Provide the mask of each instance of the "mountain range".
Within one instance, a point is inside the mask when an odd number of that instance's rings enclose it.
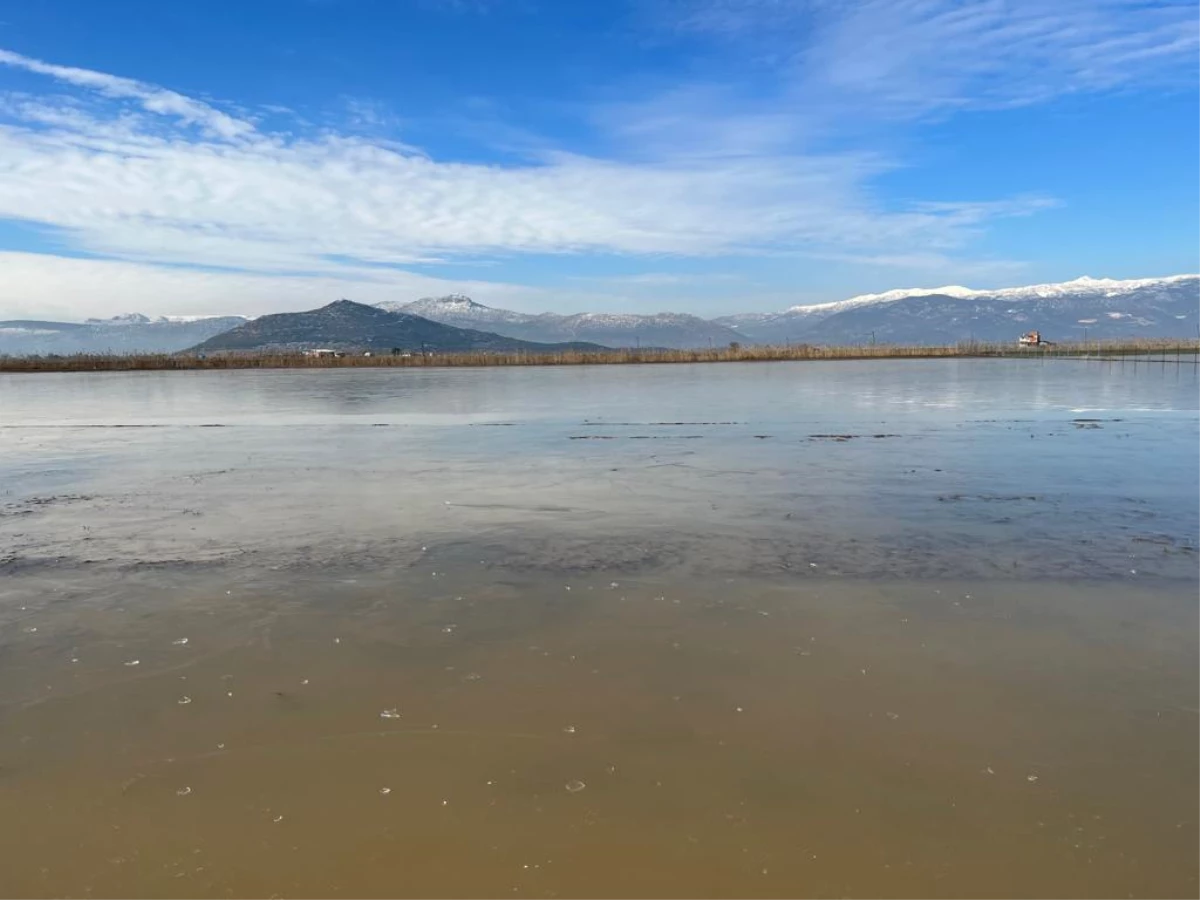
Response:
[[[917,345],[946,344],[973,339],[990,342],[1012,341],[1022,332],[1036,328],[1050,341],[1147,337],[1196,337],[1200,318],[1200,275],[1182,275],[1169,277],[1118,281],[1085,277],[1068,282],[986,291],[953,286],[930,289],[909,289],[864,295],[832,303],[794,307],[779,313],[733,315],[714,320],[741,333],[748,342],[802,342],[820,344],[853,344],[868,341]]]
[[[280,350],[291,351],[320,347],[337,350],[464,352],[543,352],[573,350],[593,351],[606,349],[598,345],[582,343],[534,343],[479,330],[458,328],[406,313],[398,313],[342,299],[315,310],[267,315],[245,322],[230,330],[212,337],[192,348],[198,352]]]
[[[107,319],[89,319],[82,323],[32,320],[0,321],[0,355],[70,355],[84,353],[105,354],[174,352],[186,349],[217,334],[228,331],[247,321],[245,316],[226,316],[174,318],[164,317],[154,319],[134,313]]]
[[[1037,328],[1050,341],[1144,337],[1196,338],[1200,324],[1200,275],[1127,280],[1080,278],[1073,281],[994,290],[976,290],[960,286],[897,290],[770,313],[746,313],[707,320],[693,315],[666,312],[649,315],[597,313],[533,314],[489,307],[460,294],[404,302],[388,301],[369,308],[379,315],[369,320],[359,311],[352,319],[359,332],[347,329],[346,317],[333,314],[304,320],[231,316],[151,319],[136,313],[80,323],[27,320],[0,321],[0,355],[154,352],[173,352],[196,346],[211,350],[210,338],[232,332],[229,342],[252,342],[268,332],[273,345],[412,348],[422,340],[438,349],[518,349],[523,342],[541,345],[584,342],[611,347],[701,347],[743,343],[853,344],[870,342],[923,345],[955,343],[972,339],[991,342],[1013,341],[1022,332]],[[433,323],[473,334],[428,331]],[[320,310],[283,316],[312,316]]]
[[[748,313],[705,320],[694,316],[669,313],[650,315],[585,314],[526,314],[484,306],[461,294],[422,299],[411,303],[384,302],[380,308],[403,311],[461,327],[475,327],[532,340],[584,338],[613,347],[651,346],[678,347],[722,346],[734,341],[750,344],[810,343],[821,344],[895,343],[909,345],[951,344],[972,339],[987,342],[1014,341],[1023,332],[1037,328],[1047,339],[1061,341],[1142,337],[1196,337],[1200,316],[1200,275],[1118,281],[1085,277],[1067,282],[986,291],[957,286],[928,289],[907,289],[864,295],[830,303],[794,307],[777,313]]]
[[[726,345],[743,339],[738,332],[723,324],[686,314],[665,312],[647,315],[600,313],[584,313],[565,315],[550,313],[528,314],[484,306],[461,293],[446,296],[425,298],[409,303],[390,301],[378,304],[378,308],[420,316],[435,321],[459,327],[483,329],[511,337],[540,342],[587,341],[613,347],[657,347],[684,348]]]

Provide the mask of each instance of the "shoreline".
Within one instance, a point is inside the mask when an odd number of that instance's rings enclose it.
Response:
[[[183,352],[173,353],[89,354],[13,357],[0,357],[0,373],[48,373],[112,371],[169,371],[254,369],[399,368],[522,366],[617,365],[887,359],[975,358],[1015,358],[1030,359],[1065,358],[1096,361],[1124,361],[1126,357],[1155,354],[1154,363],[1200,364],[1200,340],[1141,339],[1129,341],[1096,341],[1058,344],[1037,348],[1024,348],[1011,344],[966,343],[950,346],[867,345],[828,347],[810,345],[733,347],[697,349],[644,349],[622,348],[603,352],[513,353],[456,352],[403,355],[381,354],[365,355],[360,351],[347,351],[341,356],[307,356],[302,352],[230,353],[199,355]]]

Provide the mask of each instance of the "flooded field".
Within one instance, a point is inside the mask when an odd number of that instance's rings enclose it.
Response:
[[[1065,360],[901,360],[618,368],[131,373],[0,376],[0,895],[9,896],[896,896],[1195,896],[1198,889],[1198,387],[1196,367]]]

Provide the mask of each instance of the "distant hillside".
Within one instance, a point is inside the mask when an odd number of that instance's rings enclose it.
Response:
[[[83,323],[30,320],[0,321],[0,355],[23,356],[41,355],[106,354],[176,352],[248,321],[240,316],[202,317],[184,320],[154,319],[134,313],[107,320],[90,319]]]
[[[545,352],[570,350],[593,351],[605,349],[599,345],[579,342],[552,344],[523,341],[483,331],[452,327],[413,315],[393,312],[343,299],[316,310],[263,316],[200,343],[191,349],[201,352],[265,350],[299,350],[315,348],[385,351],[395,348],[408,351],[463,352],[467,351],[498,352]]]
[[[204,349],[250,349],[267,345],[296,348],[326,346],[336,349],[406,349],[487,350],[593,349],[597,346],[688,349],[726,346],[734,341],[749,344],[815,343],[828,345],[879,342],[909,345],[945,345],[962,341],[1007,342],[1034,328],[1050,341],[1113,340],[1132,338],[1195,338],[1200,320],[1200,275],[1175,276],[1121,281],[1086,277],[1067,282],[990,290],[951,286],[929,289],[904,289],[767,313],[748,313],[707,320],[677,312],[646,315],[600,313],[530,314],[485,306],[459,293],[409,302],[390,301],[371,307],[345,300],[311,312],[279,314],[252,320],[237,316],[188,319],[151,318],[135,313],[82,323],[29,320],[0,321],[0,355],[173,352],[198,345]]]
[[[945,344],[972,339],[993,342],[1013,341],[1022,332],[1036,328],[1050,341],[1152,337],[1196,337],[1200,314],[1200,275],[1182,276],[1122,281],[1082,278],[1070,282],[985,291],[955,286],[927,290],[905,289],[812,306],[800,306],[778,313],[755,313],[725,317],[717,320],[744,335],[748,341],[847,344],[875,341],[911,345]]]
[[[529,314],[488,307],[460,294],[425,298],[410,303],[388,302],[377,304],[379,308],[416,315],[455,327],[483,329],[511,337],[539,342],[588,341],[612,347],[636,347],[699,348],[713,346],[721,347],[743,339],[737,332],[725,326],[692,315],[677,313],[660,313],[644,315],[603,313],[584,313],[565,315],[551,313]]]

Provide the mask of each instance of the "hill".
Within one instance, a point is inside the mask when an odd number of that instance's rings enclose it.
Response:
[[[453,327],[410,314],[393,312],[343,299],[315,310],[262,316],[202,342],[191,349],[198,352],[328,349],[355,351],[387,351],[391,350],[445,352],[509,352],[594,351],[606,349],[598,345],[585,343],[547,344],[519,340],[483,331]]]

